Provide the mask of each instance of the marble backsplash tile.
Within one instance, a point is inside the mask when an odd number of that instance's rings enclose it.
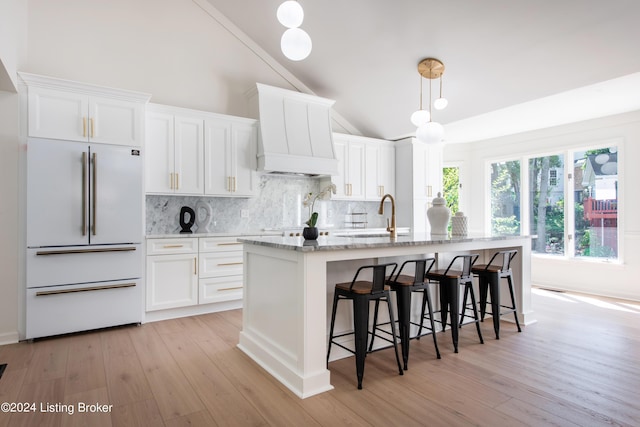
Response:
[[[190,196],[173,196],[151,195],[146,196],[146,234],[151,235],[180,233],[179,216],[182,205],[196,210],[196,225],[191,229],[195,232],[248,233],[270,229],[294,228],[302,227],[309,216],[309,209],[303,206],[304,197],[308,192],[316,193],[322,188],[318,178],[290,177],[263,175],[260,179],[258,196],[250,198]],[[377,214],[379,202],[365,202],[326,200],[316,201],[315,210],[319,213],[318,226],[323,229],[351,227],[344,222],[353,213],[366,213],[367,228],[386,227],[385,217]],[[213,218],[205,230],[202,223],[208,210]]]

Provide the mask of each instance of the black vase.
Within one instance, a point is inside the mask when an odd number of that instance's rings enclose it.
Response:
[[[317,227],[304,227],[303,232],[303,236],[305,240],[315,240],[317,239],[319,234],[318,229]]]

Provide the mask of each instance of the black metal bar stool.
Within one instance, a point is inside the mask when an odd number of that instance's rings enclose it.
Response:
[[[483,321],[486,312],[487,294],[488,290],[490,294],[492,311],[491,312],[496,339],[499,339],[500,321],[500,316],[513,312],[518,332],[522,332],[517,315],[517,308],[514,295],[512,271],[510,266],[512,261],[517,254],[517,250],[498,251],[493,255],[488,264],[484,265],[474,265],[471,272],[479,277],[480,306],[481,318]],[[511,306],[501,304],[500,291],[500,279],[506,278],[510,294]],[[493,264],[495,258],[501,258],[499,263]]]
[[[435,258],[407,260],[401,266],[396,276],[391,278],[388,282],[392,290],[396,292],[396,298],[398,309],[398,314],[399,334],[401,342],[402,356],[405,370],[408,369],[409,343],[411,339],[418,338],[429,333],[422,334],[422,325],[411,321],[411,301],[413,292],[419,292],[423,294],[422,305],[423,314],[426,306],[428,307],[431,327],[427,328],[432,335],[437,358],[441,358],[435,334],[435,330],[431,297],[429,287],[429,281],[424,279],[426,272],[430,271],[435,262]],[[414,264],[415,267],[413,276],[407,275],[401,273],[408,264]],[[411,325],[420,326],[417,336],[410,337],[410,331]],[[378,328],[389,323],[389,322],[382,324],[378,324],[374,323],[374,328],[388,335],[388,331]],[[376,301],[374,319],[377,319],[378,301]],[[371,339],[369,350],[371,351],[376,334]]]
[[[369,334],[375,335],[375,329],[369,333],[369,301],[387,301],[392,331],[393,343],[399,374],[403,376],[403,370],[400,361],[395,330],[395,320],[390,297],[389,287],[386,283],[386,278],[393,276],[397,267],[397,262],[377,265],[360,266],[351,282],[339,283],[335,285],[329,341],[327,355],[327,364],[329,359],[332,343],[356,355],[356,365],[358,385],[358,389],[362,389],[365,357],[367,353],[367,343]],[[334,332],[337,304],[340,299],[351,299],[353,304],[354,331],[334,336]],[[349,335],[355,335],[355,349],[351,349],[335,341],[334,339]],[[358,280],[359,274],[364,270],[372,269],[372,280]],[[386,271],[393,267],[390,275]]]
[[[444,330],[447,324],[448,309],[451,313],[451,328],[452,338],[455,354],[458,350],[459,308],[459,286],[465,286],[465,294],[469,292],[474,303],[473,309],[477,332],[481,343],[484,343],[479,323],[480,320],[475,305],[475,296],[472,285],[473,285],[471,269],[478,257],[478,254],[471,254],[467,255],[459,255],[454,257],[447,268],[443,270],[438,270],[426,273],[427,280],[437,281],[440,286],[440,293],[441,315],[442,330]],[[457,264],[461,264],[461,270],[452,269]],[[422,314],[421,325],[422,325],[425,315],[423,307]]]

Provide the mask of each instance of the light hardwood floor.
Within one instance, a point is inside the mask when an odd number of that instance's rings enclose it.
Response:
[[[443,358],[436,360],[430,338],[412,342],[408,372],[398,376],[392,351],[384,350],[367,356],[363,390],[357,390],[353,357],[329,364],[335,390],[301,401],[236,348],[241,322],[241,311],[232,311],[49,339],[0,347],[0,362],[9,364],[0,382],[0,402],[35,403],[38,411],[29,413],[0,413],[0,426],[236,426],[256,425],[289,426],[395,425],[402,426],[547,426],[640,425],[640,304],[566,293],[534,290],[533,307],[539,322],[525,327],[517,334],[514,324],[502,321],[501,340],[495,340],[490,320],[482,324],[486,344],[479,344],[474,326],[468,325],[461,329],[460,353],[453,354],[449,332],[437,334]],[[80,403],[114,405],[107,413],[78,413]],[[73,416],[66,412],[40,412],[41,403],[74,408]]]

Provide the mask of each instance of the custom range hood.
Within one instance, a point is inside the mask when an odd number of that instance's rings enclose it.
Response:
[[[252,104],[253,108],[257,110],[260,126],[260,135],[258,149],[258,170],[267,173],[305,175],[309,176],[336,175],[338,171],[338,161],[335,154],[332,135],[330,110],[335,101],[310,95],[257,83],[257,87]]]

